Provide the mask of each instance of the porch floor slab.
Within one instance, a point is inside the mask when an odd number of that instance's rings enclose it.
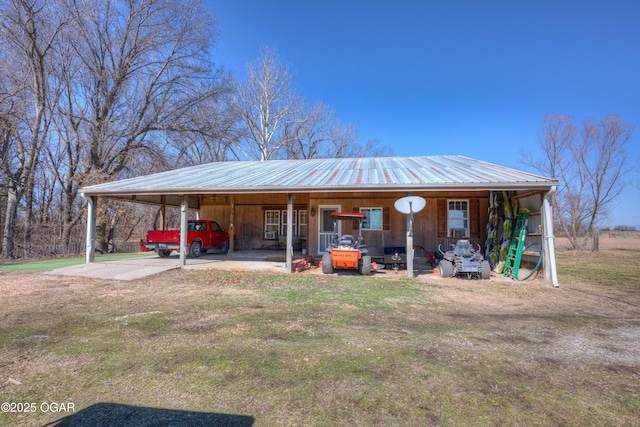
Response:
[[[147,257],[136,257],[112,261],[96,262],[66,267],[50,271],[43,274],[84,277],[108,280],[119,280],[126,281],[140,279],[167,271],[180,268],[178,254],[174,251],[171,256],[164,258],[152,253]],[[244,271],[259,271],[286,272],[286,254],[284,250],[248,250],[225,254],[221,253],[204,254],[197,258],[187,258],[185,269],[214,269]],[[426,280],[440,280],[441,277],[430,269],[414,268],[414,277]],[[383,269],[381,265],[378,274],[393,276],[406,276],[406,270],[400,269],[396,274],[393,269]],[[491,275],[491,281],[503,282],[513,282],[513,280],[502,275]],[[294,252],[293,260],[307,257],[299,252]],[[338,273],[358,275],[357,271],[344,270]],[[322,274],[321,269],[316,269],[311,272],[317,274]]]
[[[130,258],[113,261],[96,262],[66,267],[50,271],[44,274],[82,277],[128,281],[140,279],[167,271],[180,268],[180,261],[178,253],[174,252],[169,257],[163,258],[151,252],[148,257],[140,257]],[[204,254],[197,258],[187,258],[185,269],[213,268],[230,270],[271,271],[286,272],[286,251],[266,250],[236,252],[227,254],[219,253]],[[300,253],[294,253],[293,259],[305,257]]]

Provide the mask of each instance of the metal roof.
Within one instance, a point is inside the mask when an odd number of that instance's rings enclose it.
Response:
[[[452,155],[448,156],[425,156],[373,158],[341,158],[298,160],[241,161],[216,162],[81,188],[80,192],[86,196],[143,196],[134,198],[143,202],[144,196],[204,194],[261,193],[289,193],[356,191],[477,190],[529,190],[548,189],[559,184],[556,180],[482,161],[463,156]]]

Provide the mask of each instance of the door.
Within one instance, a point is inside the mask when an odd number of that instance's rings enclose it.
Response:
[[[200,240],[202,243],[202,248],[206,250],[206,248],[211,247],[211,233],[207,229],[207,222],[203,221],[195,221],[188,224],[188,244],[195,240]]]
[[[214,247],[220,248],[224,246],[229,238],[228,233],[221,228],[217,222],[210,222],[211,228],[211,246]]]
[[[334,232],[334,225],[331,213],[341,209],[340,205],[334,205],[330,206],[318,206],[318,253],[323,255],[326,251],[326,248],[331,244]],[[340,236],[340,229],[341,225],[339,220],[337,223],[337,232]]]

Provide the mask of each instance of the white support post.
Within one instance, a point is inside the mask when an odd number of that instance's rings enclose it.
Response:
[[[424,198],[417,196],[411,196],[409,193],[407,196],[397,200],[394,204],[395,207],[398,211],[407,215],[406,252],[406,256],[407,276],[413,278],[414,274],[413,270],[414,264],[413,233],[413,225],[414,213],[421,211],[426,205],[426,201]]]
[[[86,197],[83,193],[81,196],[87,201],[87,219],[86,242],[86,264],[91,263],[95,261],[95,246],[96,224],[96,211],[97,197],[93,196]]]
[[[293,244],[293,196],[290,192],[288,195],[287,214],[287,224],[286,247],[286,272],[291,274],[292,270]]]
[[[166,196],[162,195],[164,196],[161,196],[161,215],[162,219],[161,230],[166,230]]]
[[[413,278],[414,275],[413,270],[414,255],[413,242],[413,211],[407,217],[407,226],[406,249],[406,258],[407,276]]]
[[[550,282],[555,288],[559,287],[557,275],[557,269],[555,259],[554,237],[552,207],[551,209],[552,198],[556,190],[556,187],[552,187],[550,191],[546,193],[543,199],[543,205],[542,216],[544,238],[543,245],[544,256],[543,263],[544,280],[548,283]]]
[[[181,216],[180,239],[179,251],[180,253],[180,268],[184,268],[186,266],[187,244],[187,226],[188,200],[188,196],[184,195],[181,201]]]

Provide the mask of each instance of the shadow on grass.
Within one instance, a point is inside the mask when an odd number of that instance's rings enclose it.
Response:
[[[43,427],[55,426],[60,427],[85,426],[209,426],[250,427],[254,424],[254,417],[244,415],[198,412],[134,406],[111,403],[97,403],[73,414],[44,425]]]

